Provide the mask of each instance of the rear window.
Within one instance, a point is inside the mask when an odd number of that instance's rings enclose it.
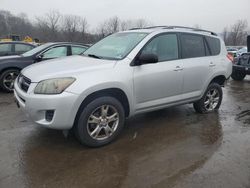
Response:
[[[205,51],[205,47],[203,37],[199,35],[186,34],[182,34],[181,37],[181,44],[182,58],[187,58],[202,57],[206,55]]]
[[[11,52],[11,44],[0,44],[0,52]]]
[[[205,37],[209,47],[211,55],[216,55],[220,54],[220,50],[221,48],[220,44],[220,40],[216,38],[205,36],[207,37]]]
[[[21,44],[15,44],[15,52],[25,52],[30,50],[33,49],[33,46],[29,45]]]

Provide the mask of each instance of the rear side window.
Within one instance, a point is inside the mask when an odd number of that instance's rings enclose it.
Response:
[[[220,54],[221,45],[220,44],[220,40],[216,38],[205,36],[207,37],[205,37],[209,47],[211,54],[212,55],[216,55]]]
[[[33,47],[29,45],[21,44],[15,44],[15,52],[26,52],[32,49],[33,49]]]
[[[0,52],[11,52],[11,44],[0,44]]]
[[[87,48],[78,46],[73,46],[71,47],[72,51],[72,55],[79,55],[83,53]]]
[[[187,58],[202,57],[206,55],[205,51],[205,47],[203,37],[199,35],[183,34],[181,34],[181,44],[182,58]]]

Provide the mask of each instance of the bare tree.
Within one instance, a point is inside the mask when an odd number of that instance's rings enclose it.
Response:
[[[53,10],[46,14],[45,17],[38,17],[36,18],[37,22],[37,28],[38,26],[42,33],[43,31],[45,36],[44,40],[49,41],[57,41],[59,37],[58,35],[59,27],[60,29],[61,14],[57,11]]]
[[[246,33],[247,25],[248,25],[246,20],[239,20],[232,26],[231,31],[231,35],[232,45],[239,45],[243,44],[246,39],[247,31]]]
[[[64,33],[64,39],[66,39],[66,41],[70,41],[71,42],[75,41],[80,30],[80,25],[81,17],[73,15],[66,15],[65,17],[64,15],[62,29]]]
[[[134,26],[138,28],[143,28],[148,26],[151,25],[149,22],[144,19],[137,19],[139,20],[135,20],[135,22]]]
[[[226,44],[227,45],[231,45],[235,46],[240,45],[245,45],[246,43],[247,31],[247,27],[248,25],[246,20],[238,20],[235,24],[231,26],[229,30],[226,28],[224,28],[223,33],[223,37]]]

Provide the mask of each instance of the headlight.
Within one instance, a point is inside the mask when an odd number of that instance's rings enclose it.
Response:
[[[38,84],[35,89],[34,93],[37,94],[59,94],[61,93],[67,88],[77,79],[73,78],[70,78],[71,77],[67,78],[59,78],[44,80],[38,83]]]

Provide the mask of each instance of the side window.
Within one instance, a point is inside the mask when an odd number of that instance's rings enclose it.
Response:
[[[11,44],[0,44],[0,52],[11,52]]]
[[[159,62],[164,61],[178,59],[178,44],[177,35],[175,34],[165,34],[156,37],[146,45],[143,49],[141,53],[144,54],[148,53],[152,53],[158,56],[158,58]]]
[[[186,58],[201,57],[205,56],[205,47],[203,37],[198,35],[185,34],[181,34],[181,42],[182,58]]]
[[[216,38],[211,37],[207,37],[207,36],[205,37],[209,47],[211,54],[212,55],[216,55],[220,54],[221,45],[220,44],[220,40]]]
[[[33,47],[29,45],[21,44],[15,44],[15,52],[26,52],[32,49],[33,49]]]
[[[67,56],[67,47],[65,46],[61,46],[59,47],[55,47],[49,50],[44,53],[43,54],[43,58],[46,59],[55,58]]]
[[[71,48],[72,52],[72,55],[78,55],[83,53],[87,48],[86,47],[76,46],[72,46]]]

